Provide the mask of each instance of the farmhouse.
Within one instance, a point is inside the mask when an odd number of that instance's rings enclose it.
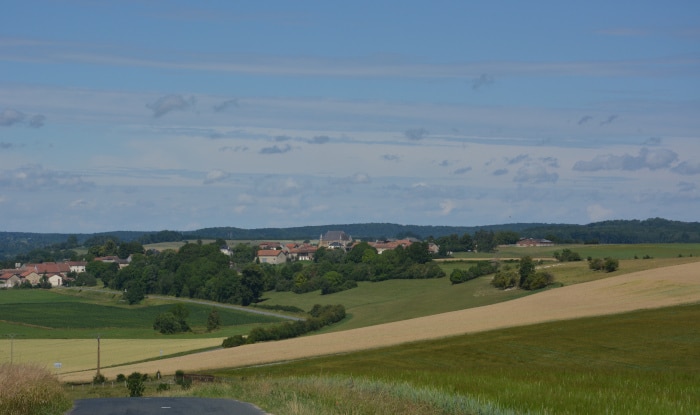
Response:
[[[56,274],[66,276],[71,270],[70,264],[66,263],[46,262],[44,263],[30,264],[25,264],[21,269],[34,271],[38,274]]]
[[[48,275],[50,274],[45,274],[43,275],[47,276],[47,280],[51,285],[53,287],[58,287],[63,285],[63,278],[60,274],[56,274]]]
[[[309,244],[300,244],[302,245],[294,244],[288,244],[287,247],[289,258],[295,260],[313,260],[317,247]]]
[[[65,263],[69,266],[71,272],[80,273],[86,272],[86,268],[87,262],[85,261],[69,261]]]
[[[28,281],[32,286],[37,285],[40,283],[41,279],[41,275],[32,270],[25,270],[20,273],[20,277],[22,284],[26,281]]]
[[[280,250],[259,250],[257,253],[257,259],[259,263],[278,264],[287,263],[287,256],[285,252]]]
[[[263,242],[262,242],[258,245],[260,250],[281,250],[282,248],[282,244],[278,242],[274,242],[267,241]]]
[[[539,247],[548,246],[552,246],[555,244],[551,241],[546,239],[523,238],[522,238],[516,243],[516,247],[530,247],[535,246]]]
[[[20,275],[16,272],[10,271],[8,272],[3,272],[0,276],[0,288],[11,288],[16,286],[21,283]]]

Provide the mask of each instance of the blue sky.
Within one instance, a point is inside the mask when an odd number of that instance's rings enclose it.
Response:
[[[695,1],[593,1],[583,2],[539,1],[366,1],[344,2],[300,1],[11,1],[3,2],[0,28],[0,231],[87,233],[115,230],[185,230],[221,226],[256,228],[371,222],[472,226],[516,222],[585,223],[611,219],[645,219],[651,217],[697,222],[700,205],[700,4]]]

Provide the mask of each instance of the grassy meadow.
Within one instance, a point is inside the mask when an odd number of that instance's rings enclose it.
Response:
[[[292,305],[308,310],[315,304],[344,304],[348,315],[345,320],[322,331],[326,332],[343,330],[403,320],[427,315],[459,310],[507,301],[534,293],[521,290],[497,290],[490,284],[491,276],[484,276],[466,283],[453,285],[448,278],[420,280],[392,280],[377,282],[359,282],[357,288],[324,296],[318,291],[300,295],[289,292],[265,292],[263,305]],[[537,268],[545,268],[555,276],[555,286],[570,285],[623,274],[685,263],[700,261],[700,244],[661,246],[656,249],[640,249],[639,252],[653,252],[652,258],[643,259],[643,255],[635,259],[621,259],[619,269],[611,273],[590,270],[584,254],[576,247],[569,248],[583,256],[583,261],[563,263],[545,261]],[[592,257],[622,256],[635,251],[634,246],[593,245],[596,250],[588,250]],[[448,276],[455,268],[467,269],[474,265],[474,259],[464,258],[456,260],[440,262],[440,266]],[[548,248],[514,248],[521,256],[528,255],[535,257],[551,256],[555,249]],[[589,245],[580,245],[583,249]],[[513,266],[517,266],[517,262],[512,262]]]
[[[232,396],[255,403],[271,413],[318,414],[433,413],[437,414],[502,413],[566,414],[699,414],[697,387],[700,382],[700,326],[694,323],[700,320],[700,304],[690,305],[507,329],[335,356],[261,367],[219,371],[214,373],[229,380],[227,384],[195,390],[189,394],[212,396]],[[366,405],[380,396],[377,406]]]
[[[694,256],[700,256],[700,244],[601,244],[587,245],[581,244],[579,245],[557,245],[549,247],[530,247],[500,246],[496,253],[464,252],[458,252],[454,254],[455,258],[469,259],[486,258],[519,258],[526,255],[536,258],[542,258],[553,259],[554,252],[569,249],[580,254],[584,260],[588,257],[598,258],[611,257],[621,260],[626,259],[644,258],[646,256],[654,258],[670,258]]]

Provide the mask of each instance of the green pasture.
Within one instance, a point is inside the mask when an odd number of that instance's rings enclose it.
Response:
[[[460,284],[452,285],[448,278],[417,280],[393,280],[378,282],[359,282],[357,288],[328,295],[321,295],[320,291],[302,294],[297,294],[290,292],[265,292],[263,304],[295,306],[308,311],[315,304],[344,304],[348,315],[346,319],[323,330],[337,331],[397,321],[434,314],[493,304],[532,294],[533,292],[518,290],[505,291],[494,288],[490,283],[492,276],[488,275]],[[552,289],[562,285],[569,285],[654,268],[696,261],[700,261],[700,255],[694,256],[629,260],[621,260],[619,270],[612,273],[589,270],[587,261],[562,263],[546,261],[537,267],[545,268],[554,275],[555,283]],[[469,269],[475,263],[465,260],[439,263],[448,276],[455,268]],[[517,266],[517,262],[512,262],[512,266]]]
[[[598,258],[611,257],[618,259],[632,259],[636,256],[641,259],[646,256],[654,258],[675,258],[681,256],[700,256],[700,244],[614,244],[582,245],[557,245],[550,247],[531,247],[499,246],[496,253],[466,252],[458,252],[454,254],[455,258],[471,259],[484,258],[519,258],[525,256],[530,256],[534,258],[549,258],[554,259],[553,255],[555,251],[561,251],[565,249],[569,249],[580,254],[584,260],[588,257]]]
[[[157,315],[170,310],[174,303],[160,300],[136,306],[129,306],[119,302],[117,295],[85,291],[78,294],[69,295],[63,290],[14,290],[0,290],[0,336],[14,335],[23,339],[60,338],[93,338],[98,333],[109,338],[133,338],[148,339],[165,337],[153,330],[152,325]],[[211,333],[206,333],[206,322],[212,306],[185,303],[190,314],[187,320],[195,333],[166,336],[167,338],[220,337],[246,333],[255,325],[278,322],[278,318],[217,307],[223,327]]]
[[[591,414],[700,414],[697,388],[700,383],[700,324],[700,304],[691,305],[519,327],[329,357],[318,358],[284,364],[232,370],[219,370],[216,374],[231,379],[237,398],[253,402],[274,413],[285,408],[285,401],[275,402],[274,396],[262,386],[285,385],[287,397],[304,396],[311,378],[313,383],[313,405],[324,407],[327,414],[345,413],[372,414],[372,409],[360,412],[361,401],[340,402],[346,406],[337,409],[339,402],[333,398],[339,389],[347,389],[373,381],[373,393],[382,395],[382,400],[406,400],[406,395],[397,396],[396,384],[411,389],[407,399],[416,399],[426,392],[439,398],[439,402],[428,396],[422,406],[424,413],[477,413],[477,411],[448,410],[461,402],[469,401],[481,405],[478,413]]]
[[[485,276],[463,284],[452,285],[448,278],[416,280],[391,280],[379,282],[359,282],[357,288],[328,295],[321,295],[320,291],[302,294],[297,294],[290,292],[265,292],[263,304],[295,306],[308,311],[315,304],[341,304],[345,306],[347,314],[346,319],[327,328],[326,331],[337,331],[402,320],[451,311],[491,304],[509,300],[530,294],[521,290],[500,291],[490,285],[491,276]]]

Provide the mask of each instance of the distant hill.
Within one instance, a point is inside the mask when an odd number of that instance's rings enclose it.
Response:
[[[252,240],[313,240],[329,230],[342,230],[356,239],[370,239],[414,237],[420,239],[444,236],[454,234],[461,235],[468,233],[472,235],[479,230],[498,232],[503,231],[512,231],[523,237],[545,238],[560,243],[700,243],[700,223],[674,221],[658,218],[643,220],[618,220],[598,222],[585,225],[565,224],[519,223],[477,226],[436,226],[404,225],[387,223],[338,224],[282,228],[269,228],[247,229],[232,227],[205,228],[193,231],[119,231],[88,234],[33,233],[15,232],[0,232],[0,259],[8,259],[32,250],[63,243],[70,237],[75,237],[79,245],[96,240],[112,237],[124,242],[138,241],[144,244],[199,239]]]

